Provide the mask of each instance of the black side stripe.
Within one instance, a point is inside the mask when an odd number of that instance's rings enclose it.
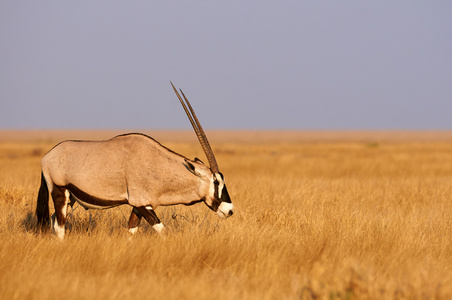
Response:
[[[67,184],[69,185],[64,186],[64,188],[68,189],[75,197],[83,201],[92,205],[99,206],[103,206],[108,207],[117,206],[128,203],[127,199],[109,200],[99,198],[91,195],[78,188],[78,187],[72,184]]]

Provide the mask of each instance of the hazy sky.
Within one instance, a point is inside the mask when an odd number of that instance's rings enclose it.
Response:
[[[0,128],[189,129],[190,125],[170,85],[170,81],[183,90],[192,103],[205,128],[210,129],[452,129],[452,1],[110,1],[104,1],[0,1]]]

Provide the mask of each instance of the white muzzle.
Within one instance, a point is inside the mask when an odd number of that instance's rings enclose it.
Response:
[[[222,202],[218,208],[217,213],[220,217],[225,218],[226,218],[230,217],[233,213],[233,205],[232,203]]]

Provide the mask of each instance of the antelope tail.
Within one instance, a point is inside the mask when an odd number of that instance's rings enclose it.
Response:
[[[39,190],[38,195],[36,210],[36,214],[38,222],[38,226],[41,230],[45,230],[49,228],[50,224],[49,211],[49,192],[48,188],[47,183],[43,174],[41,172],[41,185]]]

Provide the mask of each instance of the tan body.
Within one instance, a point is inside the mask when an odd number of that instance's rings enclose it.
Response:
[[[188,204],[198,201],[207,195],[210,184],[210,178],[199,178],[188,171],[185,165],[186,158],[169,150],[151,138],[141,134],[127,134],[104,141],[66,141],[59,144],[50,151],[42,160],[42,170],[47,182],[59,187],[65,187],[73,185],[85,193],[100,199],[115,202],[119,205],[125,202],[133,206],[150,206],[154,209],[160,205]],[[208,176],[210,169],[205,165],[192,161],[201,170]],[[85,202],[89,203],[89,199],[79,199]],[[49,186],[51,192],[54,186]]]

